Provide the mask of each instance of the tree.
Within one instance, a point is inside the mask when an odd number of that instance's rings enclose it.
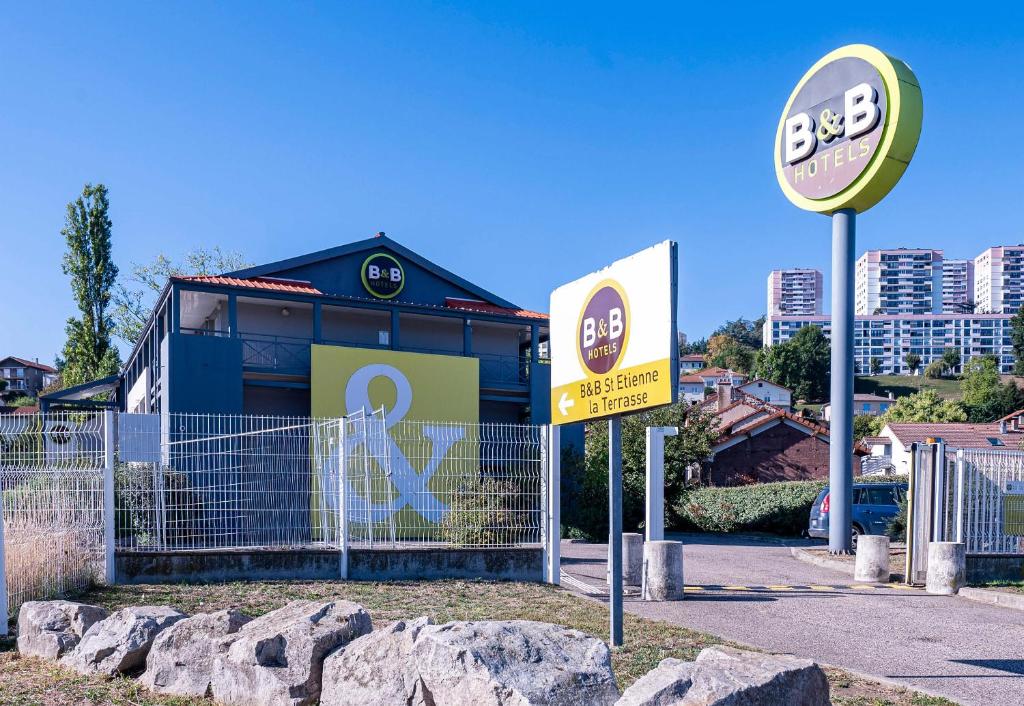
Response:
[[[172,276],[221,274],[245,268],[250,265],[240,253],[222,250],[218,245],[210,249],[200,248],[187,252],[182,262],[176,262],[160,253],[148,264],[133,263],[131,276],[118,282],[114,297],[114,335],[132,346],[137,341],[149,317],[156,296]]]
[[[710,454],[712,445],[717,437],[718,418],[694,405],[678,404],[623,417],[622,424],[623,497],[623,527],[637,528],[643,518],[646,487],[645,465],[646,451],[646,426],[676,426],[679,430],[677,437],[665,437],[665,512],[672,512],[685,489],[688,469],[697,469]],[[605,421],[588,424],[587,433],[585,468],[580,470],[586,477],[582,484],[576,478],[569,478],[570,488],[587,488],[578,494],[597,502],[596,512],[588,512],[586,508],[578,507],[583,497],[569,497],[562,505],[570,515],[563,514],[563,521],[584,535],[595,537],[607,536],[608,425]],[[584,521],[574,520],[573,516],[584,517]],[[577,491],[569,490],[570,496]]]
[[[879,358],[875,357],[871,357],[869,361],[870,375],[880,375],[882,368],[882,362]]]
[[[921,359],[920,355],[913,353],[908,353],[905,358],[905,362],[908,368],[915,374],[920,367],[921,363]]]
[[[855,415],[853,419],[854,437],[854,441],[859,441],[864,438],[870,436],[876,436],[881,433],[882,425],[881,417],[870,415]]]
[[[961,363],[961,354],[959,348],[953,347],[949,347],[944,350],[941,361],[946,370],[951,374],[955,372],[957,367],[959,367]]]
[[[1024,374],[1024,307],[1010,319],[1010,339],[1015,361],[1014,365],[1013,374],[1019,376]]]
[[[705,355],[705,363],[709,366],[716,366],[747,373],[753,368],[756,351],[727,334],[719,334],[711,337],[708,342],[707,351]]]
[[[712,333],[712,337],[720,335],[728,336],[745,346],[755,350],[763,347],[763,326],[767,317],[763,315],[757,319],[752,321],[741,317],[735,320],[727,321]]]
[[[758,350],[754,367],[754,375],[792,389],[796,399],[817,400],[827,399],[830,381],[830,343],[820,328],[814,325],[802,327],[789,341]]]
[[[927,365],[924,372],[924,377],[932,379],[941,379],[945,375],[947,368],[942,360],[936,360]]]
[[[899,398],[881,417],[881,426],[891,422],[918,423],[931,423],[962,422],[967,420],[967,415],[961,403],[940,398],[934,390],[927,388],[914,394]]]
[[[65,226],[61,232],[65,239],[67,248],[63,261],[63,272],[71,277],[71,288],[80,316],[69,318],[66,325],[66,342],[58,362],[63,382],[71,386],[118,373],[120,363],[119,355],[111,340],[112,321],[108,311],[118,272],[112,260],[111,245],[112,224],[108,215],[109,204],[106,186],[86,184],[80,197],[67,205]]]
[[[960,385],[963,403],[967,410],[970,421],[981,423],[990,422],[1007,415],[1024,407],[1024,393],[1012,380],[1002,384],[996,359],[991,356],[980,356],[972,359],[965,365]]]

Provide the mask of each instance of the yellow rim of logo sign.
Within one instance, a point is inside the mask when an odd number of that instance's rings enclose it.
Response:
[[[365,289],[375,297],[382,299],[390,299],[395,297],[404,289],[405,279],[404,269],[399,261],[392,256],[386,253],[378,252],[367,257],[363,262],[361,268],[361,279]],[[367,267],[371,260],[379,257],[386,258],[395,264],[401,272],[401,281],[399,287],[393,292],[389,294],[381,294],[375,291],[371,286],[367,277]]]
[[[799,82],[786,104],[777,129],[773,159],[779,184],[787,198],[795,205],[805,210],[828,214],[843,209],[851,209],[862,213],[877,204],[897,183],[906,169],[916,149],[920,134],[923,115],[923,104],[919,83],[913,71],[904,63],[868,45],[854,44],[834,50],[815,63]],[[821,199],[807,198],[792,188],[786,179],[780,154],[785,122],[796,98],[806,83],[827,64],[843,58],[856,58],[866,61],[880,73],[886,91],[887,107],[882,137],[879,146],[868,165],[854,181],[842,191],[832,196]]]
[[[611,279],[605,279],[595,285],[585,298],[579,314],[576,329],[576,336],[574,344],[580,366],[588,379],[602,377],[616,371],[620,366],[625,356],[632,322],[629,301],[624,288],[617,282]],[[594,373],[585,363],[579,341],[582,324],[587,307],[596,293],[606,287],[610,287],[618,293],[625,309],[625,324],[621,350],[613,366],[605,373]]]

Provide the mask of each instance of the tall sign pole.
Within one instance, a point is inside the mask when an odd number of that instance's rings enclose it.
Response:
[[[786,197],[801,209],[832,216],[832,278],[830,480],[829,550],[833,553],[851,553],[852,538],[854,315],[854,264],[856,215],[869,209],[887,195],[903,175],[916,149],[924,111],[918,78],[905,63],[868,45],[847,45],[824,56],[803,76],[784,107],[776,136],[774,158],[777,180]]]
[[[677,294],[676,243],[666,241],[558,288],[551,294],[550,313],[551,389],[551,414],[553,425],[602,420],[608,424],[609,534],[609,643],[614,647],[623,645],[622,526],[622,416],[675,402],[678,392],[678,353],[675,310]]]

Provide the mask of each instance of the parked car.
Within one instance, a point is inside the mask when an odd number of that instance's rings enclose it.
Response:
[[[852,520],[854,542],[860,534],[885,535],[889,524],[899,511],[899,503],[905,498],[908,484],[901,482],[892,483],[855,483],[853,487],[853,505]],[[818,495],[811,509],[807,533],[810,537],[827,539],[829,534],[829,520],[830,498],[829,488],[827,485]]]

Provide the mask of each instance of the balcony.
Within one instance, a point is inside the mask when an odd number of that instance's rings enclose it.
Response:
[[[308,376],[311,371],[310,353],[313,339],[273,335],[240,333],[243,369],[255,372]],[[486,353],[475,353],[470,356],[479,359],[480,386],[521,389],[529,386],[530,359],[529,355],[505,355]],[[461,351],[399,347],[397,351],[455,356],[463,356]],[[326,341],[322,344],[352,347],[388,350],[389,346],[349,341]],[[539,363],[547,363],[547,359],[540,359]]]

